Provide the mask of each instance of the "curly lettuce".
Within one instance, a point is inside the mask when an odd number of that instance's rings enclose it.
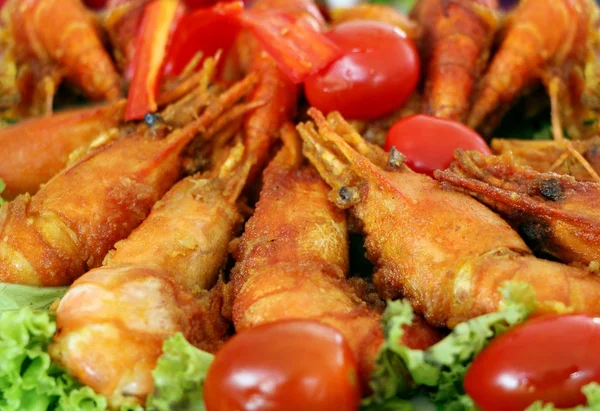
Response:
[[[544,404],[542,401],[538,401],[528,407],[526,411],[560,411],[558,410],[566,411],[600,411],[600,385],[594,381],[584,386],[581,390],[587,400],[587,405],[582,405],[571,408],[565,409],[556,408],[553,404]]]
[[[0,374],[0,410],[5,411],[98,411],[106,410],[108,405],[106,398],[96,393],[89,387],[83,386],[50,358],[47,351],[56,330],[56,323],[52,314],[39,308],[45,308],[64,293],[64,287],[43,290],[36,287],[18,286],[1,284],[0,293]],[[164,341],[163,352],[153,373],[155,392],[148,398],[147,410],[204,410],[202,386],[213,356],[192,346],[180,333]],[[138,406],[124,406],[120,410],[144,410]]]
[[[48,308],[52,303],[56,301],[64,295],[69,287],[40,287],[6,283],[0,283],[0,312],[8,310],[16,310],[27,307],[33,309],[38,309],[43,310]]]
[[[204,411],[203,385],[208,369],[214,358],[213,355],[198,349],[188,343],[182,334],[178,333],[164,342],[163,347],[163,354],[159,359],[153,374],[154,382],[154,392],[148,399],[148,409],[160,411],[177,410],[193,410]]]
[[[0,178],[0,207],[5,201],[1,195],[4,190],[5,190],[6,186],[5,182]]]
[[[5,411],[30,410],[86,410],[105,410],[107,406],[106,399],[88,387],[84,387],[51,360],[47,348],[56,330],[56,324],[49,313],[42,311],[34,311],[29,308],[18,310],[11,310],[0,312],[0,383],[0,409]]]
[[[362,405],[365,410],[382,410],[389,409],[389,404],[421,394],[429,397],[432,402],[443,409],[453,411],[476,410],[474,403],[464,392],[462,382],[469,365],[477,354],[495,337],[515,325],[524,321],[536,308],[535,293],[529,285],[520,283],[510,283],[501,289],[504,299],[498,312],[483,315],[458,325],[447,337],[426,350],[414,350],[400,344],[402,340],[403,326],[411,323],[413,319],[412,306],[406,301],[398,301],[390,302],[383,317],[383,328],[386,339],[377,359],[377,367],[371,380],[372,395],[364,400]]]

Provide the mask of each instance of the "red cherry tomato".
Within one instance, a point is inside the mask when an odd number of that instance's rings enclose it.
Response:
[[[566,408],[585,403],[585,398],[579,389],[583,386],[592,381],[600,382],[600,319],[577,314],[545,316],[534,319],[507,332],[493,341],[476,357],[466,375],[464,385],[466,391],[483,411],[521,411],[537,400],[554,403],[557,408]]]
[[[307,410],[316,411],[357,411],[360,400],[360,390],[357,373],[357,366],[352,351],[340,333],[327,325],[311,321],[294,320],[271,323],[244,331],[234,336],[218,353],[208,372],[204,387],[205,402],[208,411],[252,410],[269,411]]]
[[[403,32],[388,24],[371,21],[352,21],[335,26],[326,36],[343,49],[344,55],[326,68],[305,80],[305,93],[310,104],[325,112],[337,110],[347,118],[368,120],[377,118],[389,113],[403,104],[409,97],[415,88],[419,78],[420,65],[418,55],[414,44],[406,38]]]
[[[438,169],[446,169],[454,159],[454,153],[456,149],[461,148],[467,150],[477,150],[486,154],[491,154],[491,150],[480,136],[474,131],[461,123],[426,115],[419,114],[407,117],[396,122],[388,132],[384,147],[388,151],[393,146],[407,157],[406,164],[415,171],[431,175]]]

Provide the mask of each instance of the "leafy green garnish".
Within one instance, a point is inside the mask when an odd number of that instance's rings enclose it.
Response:
[[[381,4],[385,4],[396,8],[406,14],[411,10],[417,1],[418,0],[369,0],[366,2],[370,3]]]
[[[29,286],[17,284],[5,283],[0,283],[0,312],[8,310],[17,310],[26,307],[33,309],[46,309],[57,299],[62,297],[69,287],[43,287]]]
[[[385,409],[385,404],[396,398],[408,398],[418,393],[426,393],[434,403],[446,410],[468,410],[475,409],[473,402],[464,392],[462,382],[469,365],[473,359],[494,337],[526,319],[536,308],[535,294],[531,286],[521,283],[508,283],[501,290],[504,300],[498,312],[483,315],[458,325],[447,337],[426,350],[414,350],[402,345],[403,326],[412,323],[413,312],[409,303],[405,301],[390,302],[383,317],[383,328],[386,341],[380,351],[371,384],[373,394],[363,401],[363,407],[372,411],[377,403]]]
[[[582,405],[566,409],[561,409],[557,408],[552,404],[544,404],[540,401],[536,402],[528,407],[526,411],[556,411],[560,410],[567,411],[600,411],[600,386],[597,382],[592,382],[583,387],[581,389],[587,400],[587,405]]]
[[[0,207],[5,201],[1,196],[2,192],[5,190],[6,186],[5,182],[0,178]]]
[[[213,355],[198,349],[188,343],[182,334],[178,333],[164,342],[163,347],[163,354],[159,359],[153,374],[154,380],[154,393],[148,398],[147,409],[162,411],[167,410],[192,410],[205,411],[203,396],[203,384],[209,367],[213,360]]]
[[[0,383],[0,409],[4,411],[31,410],[90,410],[105,410],[107,406],[106,399],[95,393],[88,387],[84,387],[51,360],[47,350],[56,329],[56,324],[48,313],[43,311],[36,311],[27,308],[0,312]]]

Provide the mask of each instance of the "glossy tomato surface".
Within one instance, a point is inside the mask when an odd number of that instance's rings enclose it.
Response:
[[[496,339],[476,357],[465,377],[464,386],[466,391],[483,411],[503,411],[522,410],[537,400],[554,403],[558,408],[569,407],[585,403],[585,398],[580,391],[581,387],[593,381],[600,382],[600,319],[584,315],[569,314],[571,315],[546,316],[531,320],[507,332]]]
[[[403,32],[388,24],[371,21],[354,21],[340,24],[327,33],[328,38],[344,50],[344,55],[318,73],[309,77],[305,82],[305,93],[310,104],[327,113],[336,110],[341,112],[346,118],[368,120],[377,118],[389,113],[402,105],[410,96],[417,84],[419,78],[420,66],[418,55],[414,44],[406,38]]]
[[[217,354],[209,370],[204,387],[205,400],[208,411],[254,410],[269,411],[307,410],[316,411],[357,411],[360,400],[360,391],[355,360],[352,351],[340,333],[332,328],[317,322],[299,320],[272,323],[247,330],[235,335]]]
[[[477,150],[483,153],[491,154],[491,150],[481,136],[471,129],[461,123],[426,115],[419,114],[404,118],[395,123],[388,132],[384,148],[389,151],[393,146],[407,157],[406,164],[415,171],[431,175],[435,170],[447,168],[454,159],[454,153],[456,149],[461,148],[465,150]]]

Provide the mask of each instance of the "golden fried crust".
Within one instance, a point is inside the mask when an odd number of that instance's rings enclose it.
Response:
[[[249,33],[242,33],[238,42],[238,47],[245,72],[257,72],[260,76],[257,86],[249,97],[249,102],[260,101],[266,103],[257,108],[247,115],[244,122],[244,141],[247,151],[255,157],[255,166],[251,173],[250,180],[257,176],[266,164],[272,143],[276,138],[283,123],[291,118],[295,110],[298,94],[298,88],[278,67],[276,63],[263,49],[259,42]]]
[[[125,237],[145,218],[153,204],[166,192],[179,176],[179,148],[167,139],[150,139],[142,135],[133,135],[125,139],[120,140],[85,158],[52,179],[33,197],[21,196],[4,206],[0,220],[0,258],[0,281],[30,284],[55,285],[68,285],[86,270],[100,265],[104,257],[117,241]],[[29,263],[27,268],[11,263],[12,258],[20,256]]]
[[[469,193],[500,213],[520,231],[534,250],[551,255],[567,263],[578,262],[586,265],[593,261],[600,261],[600,184],[593,182],[579,182],[570,177],[551,173],[540,173],[530,168],[516,165],[510,156],[485,156],[477,152],[466,152],[459,150],[456,154],[457,161],[448,170],[437,172],[438,178],[451,186]]]
[[[76,149],[90,143],[103,132],[115,126],[121,121],[124,105],[124,101],[119,103],[96,107],[67,111],[48,117],[41,117],[18,123],[17,125],[0,129],[0,176],[6,184],[6,188],[1,195],[6,199],[13,199],[16,195],[27,192],[33,194],[38,190],[40,186],[62,170],[67,163],[69,155]]]
[[[447,118],[458,121],[465,121],[470,109],[471,95],[488,59],[492,42],[498,26],[498,20],[494,12],[498,2],[492,1],[486,6],[471,0],[448,1],[444,0],[423,0],[417,3],[415,14],[423,29],[421,47],[428,61],[425,90],[424,112],[439,117]]]
[[[495,154],[501,155],[505,154],[510,155],[516,164],[528,166],[542,173],[551,172],[573,176],[577,181],[594,181],[593,176],[583,167],[582,163],[572,156],[561,141],[551,140],[530,140],[508,139],[492,139],[491,146]],[[573,148],[580,153],[596,172],[600,174],[600,135],[584,140],[571,141]]]
[[[543,81],[551,96],[557,93],[556,85],[562,90],[561,109],[564,121],[571,134],[577,136],[582,128],[582,124],[572,127],[574,121],[584,121],[576,111],[582,109],[581,103],[582,73],[586,64],[587,54],[593,54],[595,60],[597,51],[589,48],[593,43],[598,17],[598,8],[593,0],[523,0],[506,21],[502,43],[492,60],[475,97],[472,111],[467,122],[470,127],[481,130],[487,134],[492,131],[503,114],[524,89],[539,80]]]
[[[79,0],[60,0],[26,1],[16,0],[6,4],[12,9],[11,20],[15,41],[19,45],[16,49],[18,59],[23,63],[31,61],[33,66],[45,67],[45,71],[53,62],[67,78],[82,89],[90,98],[113,100],[121,96],[120,79],[109,55],[102,43],[96,21],[93,16]],[[44,73],[40,73],[40,81]]]
[[[241,218],[234,203],[227,201],[222,195],[223,188],[219,179],[203,178],[199,176],[194,178],[186,178],[175,185],[153,208],[148,218],[126,239],[121,241],[115,245],[115,251],[110,253],[105,260],[105,265],[126,264],[157,264],[172,274],[177,283],[185,286],[190,290],[202,290],[210,288],[215,282],[219,272],[228,255],[228,245],[237,225],[241,223]]]
[[[233,318],[237,331],[281,319],[311,319],[329,324],[339,330],[346,338],[360,363],[364,383],[368,380],[374,357],[382,341],[379,323],[380,314],[358,298],[345,278],[348,267],[348,239],[344,212],[334,207],[327,199],[328,188],[312,168],[296,169],[284,166],[276,158],[267,169],[264,176],[264,186],[254,215],[249,221],[235,254],[237,263],[231,274],[236,296],[233,308]],[[377,347],[371,350],[362,343],[368,340]]]
[[[152,372],[161,353],[164,340],[177,332],[182,332],[187,339],[193,343],[203,340],[202,348],[215,352],[225,331],[218,308],[208,295],[200,299],[175,282],[168,273],[156,266],[127,266],[103,267],[91,271],[76,281],[62,300],[57,311],[57,332],[54,343],[49,350],[53,358],[64,366],[80,381],[108,398],[110,404],[115,407],[124,403],[144,404],[146,398],[153,388]]]
[[[381,171],[389,183],[383,190],[366,185],[361,188],[364,201],[355,206],[354,213],[361,219],[367,237],[366,242],[369,258],[379,267],[373,279],[381,295],[387,298],[407,297],[417,312],[421,312],[430,323],[450,327],[479,315],[497,310],[501,297],[498,290],[507,280],[524,281],[532,285],[540,301],[557,301],[572,307],[575,311],[596,314],[600,313],[600,280],[585,270],[535,258],[517,234],[497,215],[473,199],[461,193],[444,191],[438,183],[426,176],[414,173],[390,173]]]

